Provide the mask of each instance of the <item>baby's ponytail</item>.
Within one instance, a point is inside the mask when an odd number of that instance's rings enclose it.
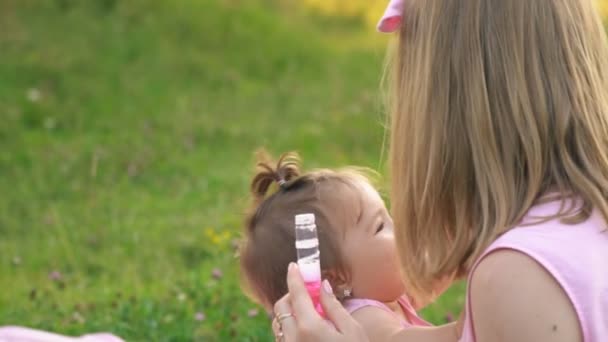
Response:
[[[281,155],[275,167],[271,166],[274,164],[266,152],[261,151],[256,154],[258,160],[256,173],[253,178],[250,187],[251,192],[255,204],[259,204],[267,197],[269,190],[274,183],[278,184],[279,189],[286,189],[290,181],[296,179],[300,174],[299,164],[300,162],[297,153],[291,152]]]

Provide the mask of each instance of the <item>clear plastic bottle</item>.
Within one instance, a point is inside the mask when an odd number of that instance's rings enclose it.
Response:
[[[312,300],[316,310],[321,316],[325,317],[320,301],[321,273],[319,243],[314,214],[300,214],[295,216],[295,244],[297,252],[297,263],[309,294]]]

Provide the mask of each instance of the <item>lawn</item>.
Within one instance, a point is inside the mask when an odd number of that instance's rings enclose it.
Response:
[[[264,147],[273,153],[299,150],[307,167],[361,165],[383,171],[384,118],[379,88],[387,37],[376,34],[362,19],[329,17],[301,7],[295,2],[272,0],[132,0],[128,1],[108,0],[4,0],[0,2],[0,121],[0,325],[17,324],[69,334],[108,330],[131,341],[272,341],[267,314],[240,293],[236,252],[255,148]],[[424,311],[425,318],[441,324],[449,312],[457,313],[463,302],[462,284]]]

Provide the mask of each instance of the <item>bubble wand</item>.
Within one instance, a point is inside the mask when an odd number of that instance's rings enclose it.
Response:
[[[295,216],[295,245],[297,252],[297,262],[307,290],[313,302],[316,311],[323,317],[326,317],[320,302],[321,273],[319,243],[315,221],[315,214],[300,214]]]

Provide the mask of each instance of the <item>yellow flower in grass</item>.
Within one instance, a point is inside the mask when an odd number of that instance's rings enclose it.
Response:
[[[231,233],[227,231],[218,232],[214,229],[209,227],[204,229],[204,234],[208,241],[209,241],[215,246],[224,246],[230,241],[232,237]]]
[[[348,17],[353,17],[360,16],[364,18],[367,24],[374,27],[388,4],[388,0],[304,0],[303,2],[306,6],[317,10],[324,14],[329,15]]]

